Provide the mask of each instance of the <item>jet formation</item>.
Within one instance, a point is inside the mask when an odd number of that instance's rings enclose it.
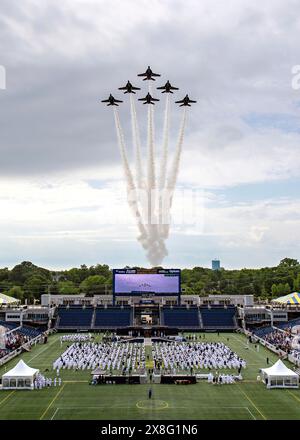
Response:
[[[103,100],[100,102],[107,103],[108,103],[107,106],[116,106],[120,105],[117,103],[122,103],[123,101],[115,99],[112,95],[113,94],[110,94],[108,99]]]
[[[134,94],[136,93],[135,90],[140,90],[140,88],[138,87],[134,87],[129,80],[128,80],[127,84],[123,87],[119,87],[119,90],[125,90],[124,94],[128,93],[132,93]]]
[[[155,81],[155,77],[160,77],[161,75],[153,72],[149,65],[145,72],[136,76],[143,77],[143,81],[149,80]],[[130,93],[135,94],[137,90],[142,90],[138,87],[133,86],[129,80],[128,80],[125,86],[119,87],[119,91],[120,90],[124,91],[124,94]],[[173,94],[173,90],[179,90],[179,88],[175,87],[171,84],[169,80],[163,86],[157,87],[158,90],[162,90],[162,93],[169,93]],[[107,106],[117,106],[124,101],[114,98],[111,93],[108,99],[100,101],[107,104]],[[180,104],[180,107],[187,106],[191,107],[191,103],[195,103],[198,101],[191,100],[187,94],[183,99],[175,102],[176,104]],[[159,100],[152,97],[150,93],[146,93],[148,94],[143,98],[139,98],[138,100],[143,102],[143,104],[149,104],[153,105]]]
[[[195,103],[198,101],[191,100],[187,94],[182,100],[176,101],[174,102],[180,104],[181,104],[180,107],[185,106],[191,106],[190,103]]]
[[[162,75],[153,72],[149,65],[147,69],[144,73],[143,73],[136,75],[140,77],[146,77],[142,81],[149,80],[155,81],[155,78],[153,77],[159,77]]]
[[[154,105],[155,100],[156,101],[159,101],[159,99],[156,99],[152,97],[150,93],[146,93],[148,94],[143,98],[139,98],[138,100],[140,101],[144,101],[143,104],[150,104]]]
[[[165,84],[164,86],[158,87],[156,88],[159,90],[163,90],[162,93],[173,93],[172,89],[173,90],[179,90],[179,88],[175,87],[170,84],[169,79]]]

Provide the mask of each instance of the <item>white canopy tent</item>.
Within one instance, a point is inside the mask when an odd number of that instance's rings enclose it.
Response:
[[[263,380],[269,389],[272,388],[299,388],[299,375],[289,368],[279,359],[274,365],[268,368],[262,369],[261,370],[263,376]]]
[[[2,293],[0,293],[0,305],[3,305],[16,304],[20,303],[20,300],[9,296]]]
[[[24,360],[20,360],[16,366],[2,376],[2,389],[33,389],[33,385],[35,377],[39,372],[39,370],[32,368],[25,364]]]

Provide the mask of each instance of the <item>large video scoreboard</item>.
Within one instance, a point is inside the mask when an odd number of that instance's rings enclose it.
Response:
[[[113,269],[113,290],[114,296],[141,296],[145,297],[154,296],[176,296],[180,297],[181,287],[181,273],[180,269],[158,269],[146,271],[147,270],[129,269]]]

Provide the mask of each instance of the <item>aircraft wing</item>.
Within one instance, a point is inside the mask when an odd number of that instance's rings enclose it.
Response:
[[[139,98],[138,100],[142,101],[146,101],[148,99],[146,98]]]
[[[147,74],[145,73],[141,73],[141,74],[136,75],[138,76],[147,76]]]
[[[151,100],[154,101],[159,101],[159,99],[152,98]]]
[[[158,77],[162,76],[160,74],[152,73],[152,76]]]
[[[179,88],[171,86],[170,89],[173,90],[179,90]]]
[[[131,89],[134,90],[140,90],[140,88],[132,86]]]
[[[120,100],[114,99],[114,102],[121,103],[124,101]]]
[[[165,86],[160,86],[162,87],[157,87],[157,89],[161,90],[165,89]]]
[[[177,103],[184,103],[184,99],[177,101],[174,102]]]
[[[107,103],[105,102],[110,102],[110,100],[108,99],[104,100],[103,100],[100,102]]]
[[[120,90],[127,90],[127,87],[125,86],[123,87],[117,88]]]
[[[198,101],[193,100],[189,100],[190,103],[196,103]]]

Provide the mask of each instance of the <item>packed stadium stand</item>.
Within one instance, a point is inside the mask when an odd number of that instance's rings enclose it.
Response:
[[[237,327],[236,319],[235,316],[236,312],[236,308],[232,306],[226,308],[217,306],[215,307],[211,307],[201,306],[200,311],[202,320],[202,324],[204,329],[233,329]]]
[[[44,330],[27,326],[21,326],[18,324],[4,321],[0,321],[0,325],[6,329],[5,336],[5,348],[0,349],[0,358],[1,358],[7,355],[11,352],[17,349],[38,336],[42,334]]]
[[[164,307],[162,311],[162,320],[161,324],[168,327],[183,328],[200,328],[200,322],[199,311],[197,307],[192,308],[188,309],[185,307],[174,307],[172,308],[168,307]]]

